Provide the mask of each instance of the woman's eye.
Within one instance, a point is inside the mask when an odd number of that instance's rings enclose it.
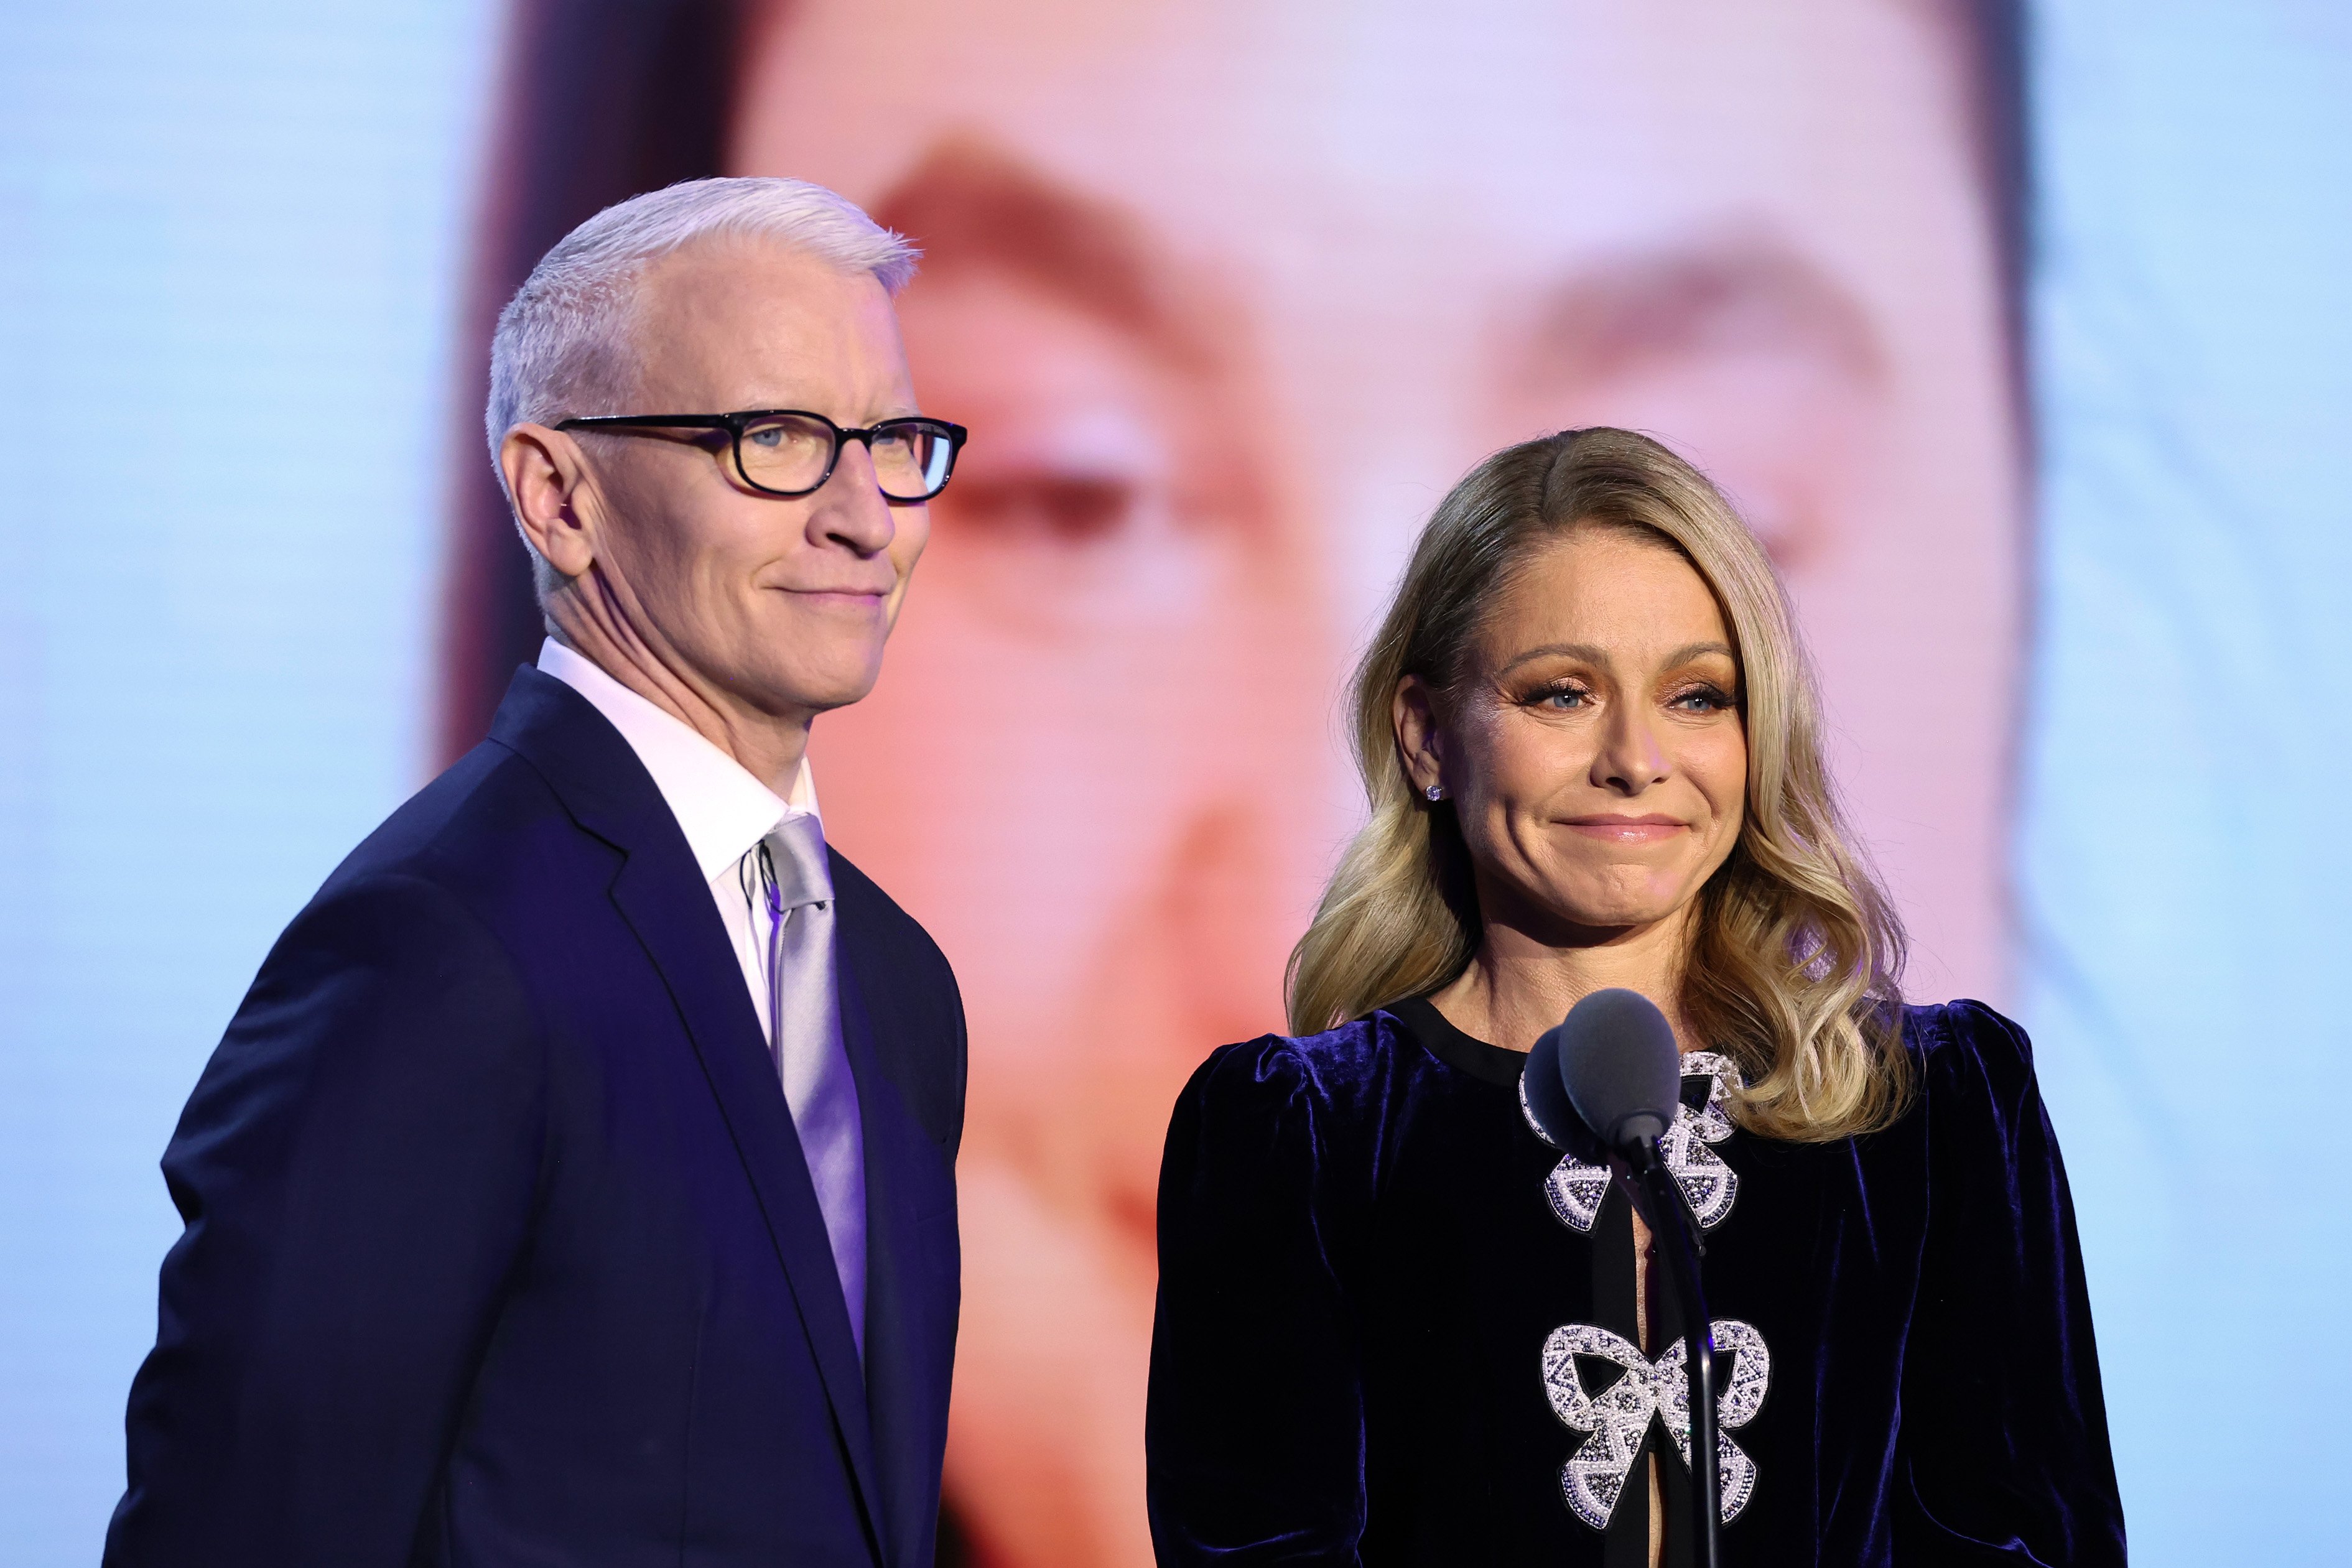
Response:
[[[1730,696],[1717,688],[1703,687],[1683,693],[1671,700],[1669,706],[1687,712],[1697,713],[1712,713],[1728,710],[1735,705]]]
[[[1570,711],[1589,705],[1591,695],[1580,688],[1570,686],[1548,687],[1537,695],[1537,706],[1557,711]]]

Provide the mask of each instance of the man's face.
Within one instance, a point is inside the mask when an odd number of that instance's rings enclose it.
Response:
[[[929,533],[926,508],[884,501],[863,444],[846,445],[828,483],[808,496],[782,499],[745,485],[722,434],[682,431],[583,436],[600,520],[597,567],[639,634],[681,678],[768,716],[801,718],[863,698],[878,674],[884,645]],[[891,300],[871,275],[848,274],[777,245],[728,240],[694,245],[656,264],[643,281],[631,329],[639,370],[626,406],[582,413],[712,413],[751,409],[802,409],[853,428],[918,412]]]

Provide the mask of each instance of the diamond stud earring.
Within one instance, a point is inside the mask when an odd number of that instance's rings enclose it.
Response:
[[[1426,800],[1433,803],[1442,800],[1444,797],[1444,790],[1442,785],[1433,784],[1425,787],[1424,793]]]

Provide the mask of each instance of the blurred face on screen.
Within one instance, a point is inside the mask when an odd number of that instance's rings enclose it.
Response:
[[[1651,431],[1695,459],[1741,501],[1786,572],[1822,665],[1844,786],[1919,938],[1918,990],[2000,989],[2001,800],[2016,618],[2016,470],[1990,211],[1974,153],[1969,56],[1937,5],[1888,0],[1453,5],[1238,0],[1023,1],[794,0],[753,33],[731,144],[735,172],[788,172],[832,184],[919,240],[929,256],[900,312],[928,395],[975,432],[934,519],[923,584],[873,698],[829,720],[817,747],[829,828],[938,934],[965,985],[974,1039],[964,1190],[966,1298],[950,1451],[950,1499],[992,1562],[1147,1563],[1139,1434],[1154,1276],[1150,1213],[1165,1114],[1184,1077],[1213,1045],[1279,1026],[1279,969],[1356,811],[1338,760],[1338,685],[1430,507],[1484,453],[1560,426],[1607,422]]]

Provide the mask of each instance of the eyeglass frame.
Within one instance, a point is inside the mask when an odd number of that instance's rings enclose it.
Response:
[[[908,416],[882,421],[868,428],[842,427],[819,412],[793,409],[762,409],[717,414],[581,416],[564,419],[552,427],[558,431],[680,428],[727,432],[737,473],[746,486],[761,494],[784,498],[800,498],[822,489],[834,475],[845,443],[855,440],[866,445],[870,460],[874,437],[910,424],[945,431],[949,447],[946,471],[937,486],[919,497],[895,497],[877,486],[886,500],[898,505],[920,505],[937,497],[951,479],[956,459],[970,433],[963,425],[927,416]],[[740,447],[745,432],[752,423],[787,416],[814,421],[832,434],[832,447],[823,473],[816,482],[802,489],[785,490],[765,486],[751,477]]]

